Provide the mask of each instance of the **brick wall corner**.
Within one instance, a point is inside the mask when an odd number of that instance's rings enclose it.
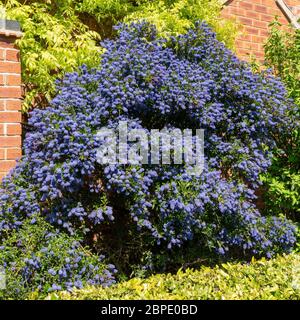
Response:
[[[18,23],[13,21],[9,21],[8,26],[13,26],[13,30],[5,28],[5,23],[8,20],[0,21],[0,181],[15,165],[17,159],[21,157],[22,152],[21,145],[21,70],[20,55],[19,50],[16,45],[16,40],[23,35],[21,33],[18,29]]]

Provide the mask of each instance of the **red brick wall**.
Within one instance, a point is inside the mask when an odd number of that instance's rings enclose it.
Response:
[[[0,180],[6,175],[9,170],[15,166],[16,161],[21,155],[21,75],[21,71],[19,51],[15,45],[16,37],[19,35],[12,32],[0,31]]]
[[[288,26],[289,22],[288,20],[277,4],[275,0],[230,0],[225,5],[221,16],[228,18],[235,18],[241,25],[241,34],[238,38],[236,43],[238,56],[243,59],[248,60],[252,56],[263,62],[264,54],[263,46],[268,36],[268,24],[274,20],[275,16],[278,16],[280,21],[283,25]],[[288,6],[292,6],[292,10],[295,15],[298,14],[300,4],[300,0],[285,0],[285,2]]]

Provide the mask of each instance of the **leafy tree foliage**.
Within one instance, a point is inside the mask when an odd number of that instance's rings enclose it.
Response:
[[[122,20],[131,21],[142,18],[148,20],[158,25],[161,35],[166,36],[175,33],[182,32],[193,24],[197,19],[206,20],[218,33],[219,39],[225,42],[228,46],[232,46],[236,28],[233,22],[219,19],[220,7],[218,0],[186,0],[166,1],[156,0],[152,1],[136,0],[38,0],[34,1],[12,0],[1,0],[0,4],[5,6],[8,18],[17,19],[21,24],[24,35],[18,42],[21,51],[23,84],[25,84],[25,98],[22,110],[27,111],[35,106],[45,107],[55,93],[55,79],[60,78],[67,72],[74,71],[83,63],[90,67],[98,65],[102,49],[100,45],[100,39],[110,38],[114,36],[113,25]]]
[[[271,34],[269,39],[265,47],[266,53],[267,65],[282,79],[286,86],[290,98],[294,100],[297,106],[296,115],[291,115],[298,119],[298,124],[297,129],[277,137],[277,144],[278,148],[274,153],[273,163],[267,175],[263,177],[267,191],[265,196],[268,212],[282,213],[299,221],[300,213],[300,133],[299,129],[300,103],[300,30],[294,30],[285,31],[281,29],[279,24],[276,20],[272,25]]]

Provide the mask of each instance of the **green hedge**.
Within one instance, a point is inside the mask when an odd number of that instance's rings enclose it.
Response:
[[[54,293],[47,298],[50,299],[127,299],[214,299],[249,299],[253,300],[266,299],[300,299],[300,254],[291,254],[286,256],[276,258],[268,261],[264,260],[254,261],[250,264],[223,264],[214,268],[204,267],[197,271],[190,270],[180,271],[175,275],[167,274],[153,276],[147,279],[134,278],[126,282],[123,282],[109,288],[104,288],[88,287],[82,290],[75,291],[71,294],[66,292],[62,292],[58,294]]]

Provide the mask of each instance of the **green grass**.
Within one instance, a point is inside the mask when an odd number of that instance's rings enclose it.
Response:
[[[160,274],[152,276],[147,279],[134,278],[128,281],[120,283],[109,288],[89,287],[69,293],[68,292],[52,293],[47,299],[86,299],[90,300],[97,299],[169,299],[249,299],[253,300],[264,299],[300,299],[300,254],[289,254],[291,255],[281,256],[269,261],[265,260],[253,261],[249,264],[231,263],[219,265],[213,268],[203,267],[199,270],[193,270],[179,271],[176,275],[166,274]]]

